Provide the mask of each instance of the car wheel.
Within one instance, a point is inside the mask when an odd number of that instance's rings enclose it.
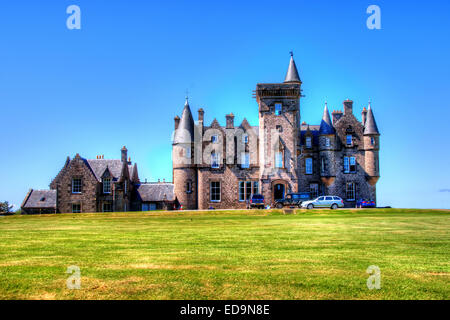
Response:
[[[337,204],[332,204],[331,209],[333,210],[337,209],[338,205],[337,207]]]
[[[314,205],[312,204],[308,204],[307,209],[313,209],[314,207]]]
[[[278,209],[282,209],[283,207],[284,206],[280,203],[277,203],[276,206]]]

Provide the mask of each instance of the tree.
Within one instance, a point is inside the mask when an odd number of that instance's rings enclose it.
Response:
[[[4,202],[0,202],[0,213],[3,214],[8,214],[12,213],[13,206],[8,204],[10,203],[7,201]]]

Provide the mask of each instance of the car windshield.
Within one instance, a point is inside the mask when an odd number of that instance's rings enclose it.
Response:
[[[263,199],[263,195],[255,194],[257,195],[253,195],[253,199]]]

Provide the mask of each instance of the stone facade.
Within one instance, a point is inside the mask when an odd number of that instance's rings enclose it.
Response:
[[[198,109],[198,123],[194,123],[189,104],[187,100],[181,117],[175,117],[175,131],[172,154],[174,187],[176,198],[185,209],[232,208],[245,208],[251,194],[262,193],[267,204],[273,204],[276,199],[283,197],[290,192],[310,192],[312,196],[325,195],[336,195],[342,198],[346,207],[354,207],[358,199],[362,198],[376,201],[376,183],[379,178],[379,134],[370,104],[368,109],[364,108],[361,122],[353,115],[353,102],[349,100],[344,101],[344,112],[334,110],[331,121],[327,105],[320,125],[309,125],[300,121],[301,81],[294,61],[292,57],[284,83],[257,84],[255,95],[258,104],[259,118],[259,126],[252,126],[245,120],[239,125],[235,127],[233,114],[226,115],[226,125],[221,127],[215,118],[209,127],[204,124],[204,109]]]

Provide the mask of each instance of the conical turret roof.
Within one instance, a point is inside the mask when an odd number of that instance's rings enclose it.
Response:
[[[319,134],[324,135],[330,134],[334,134],[335,132],[334,128],[333,128],[327,105],[327,103],[325,103],[325,106],[321,123],[320,125]]]
[[[369,105],[367,113],[367,117],[365,122],[364,135],[378,135],[380,134],[378,130],[377,126],[372,110],[370,103],[369,104]]]
[[[191,143],[194,139],[194,123],[193,119],[188,100],[188,98],[186,98],[185,106],[184,107],[179,125],[175,133],[174,138],[174,144],[181,143]]]
[[[297,68],[293,57],[293,53],[291,51],[291,57],[288,70],[285,79],[284,83],[299,83],[301,82]]]

